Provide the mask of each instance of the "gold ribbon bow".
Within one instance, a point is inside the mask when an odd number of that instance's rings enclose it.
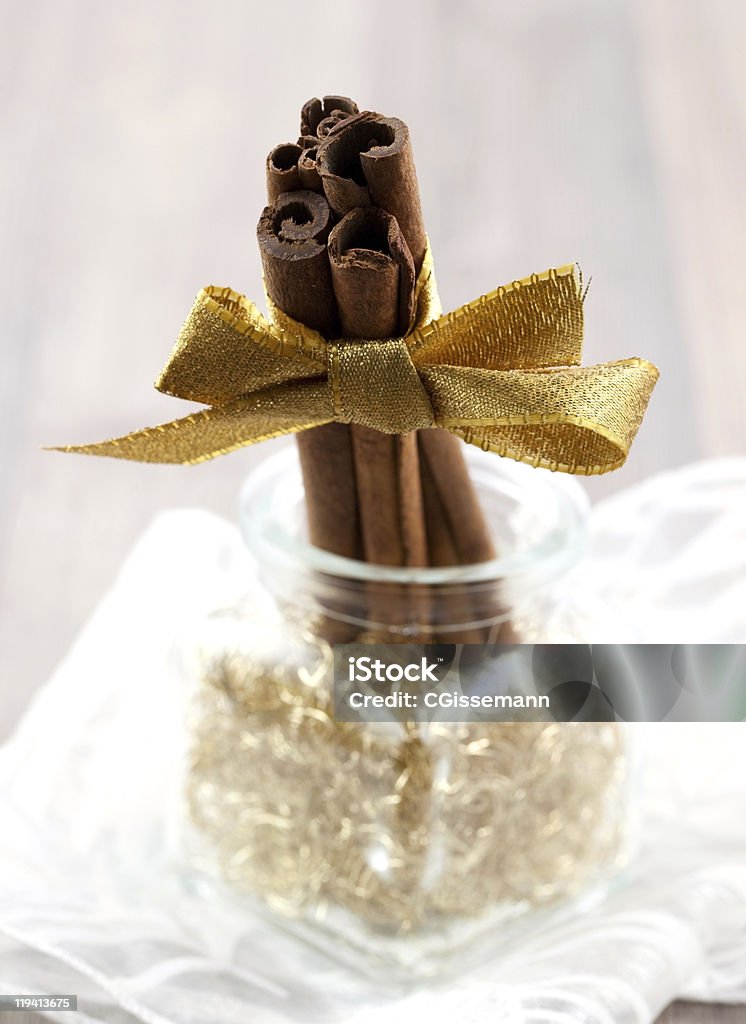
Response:
[[[467,442],[516,460],[555,470],[587,475],[607,472],[622,465],[641,422],[659,371],[639,357],[582,368],[583,288],[572,264],[512,283],[437,319],[439,308],[429,251],[418,282],[418,313],[415,328],[407,337],[382,340],[329,341],[270,305],[272,322],[265,319],[251,301],[227,288],[208,287],[200,292],[156,387],[164,393],[207,404],[209,408],[193,415],[97,444],[65,447],[61,450],[151,462],[193,464],[266,439],[337,421],[363,424],[389,434],[436,426],[447,429]]]

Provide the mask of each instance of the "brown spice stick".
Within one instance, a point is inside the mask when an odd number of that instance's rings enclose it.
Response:
[[[345,557],[362,559],[362,552],[351,435],[348,425],[332,423],[296,435],[305,490],[309,538],[314,545]],[[330,282],[328,259],[325,251],[323,258],[319,256],[319,273],[324,280],[310,279],[302,264],[291,256],[277,265],[273,281],[267,281],[269,295],[281,309],[301,322],[318,330],[327,338],[335,337],[339,330],[336,304]],[[320,100],[314,97],[303,105],[293,182],[288,177],[287,184],[304,192],[321,192],[321,183],[315,164],[318,125],[326,117],[357,112],[357,105],[348,97],[328,96]],[[309,288],[316,288],[314,297],[305,294]]]
[[[283,143],[273,148],[266,159],[266,182],[268,199],[271,204],[282,193],[298,190],[303,187],[299,174],[298,163],[302,150],[298,144],[292,143]]]
[[[459,564],[459,559],[451,526],[440,498],[440,494],[432,475],[427,459],[420,448],[420,471],[426,532],[428,548],[428,564],[432,567],[446,567]]]
[[[415,272],[411,254],[395,219],[380,208],[370,207],[353,210],[330,231],[328,246],[332,283],[339,313],[340,330],[343,337],[375,339],[393,337],[408,331],[414,316]]]
[[[316,165],[317,151],[317,145],[303,149],[298,159],[297,169],[301,188],[319,192],[323,191],[322,181]]]
[[[338,306],[341,332],[344,337],[377,339],[396,336],[406,331],[412,319],[414,300],[414,269],[412,259],[396,220],[384,211],[370,207],[353,210],[330,233],[328,247],[333,286]],[[422,566],[428,563],[422,504],[416,434],[389,435],[358,425],[351,426],[364,558],[369,562],[397,566]]]
[[[421,465],[428,467],[428,494],[440,511],[439,515],[450,539],[446,549],[437,550],[434,543],[430,543],[431,565],[454,564],[445,559],[455,556],[456,564],[472,564],[496,558],[496,552],[461,450],[463,442],[446,431],[439,429],[418,431],[418,441]]]
[[[420,269],[427,242],[409,133],[402,121],[368,112],[347,119],[334,128],[318,149],[317,164],[327,198],[336,214],[358,204],[373,204],[387,210],[397,218],[415,259],[416,271]],[[484,561],[496,557],[489,530],[467,470],[461,441],[446,432],[438,429],[418,432],[419,463],[429,565],[444,566]],[[494,601],[480,599],[480,609],[472,608],[465,595],[453,595],[453,621],[468,621],[471,617],[478,618],[502,614],[501,603],[495,594]],[[493,629],[465,630],[452,638],[461,642],[484,642],[492,637]]]
[[[276,200],[263,210],[257,228],[257,233],[267,291],[273,302],[289,316],[326,335],[334,336],[338,323],[330,270],[326,249],[326,241],[332,226],[331,212],[323,196],[309,191],[282,192]]]
[[[308,190],[282,194],[262,212],[257,231],[267,290],[272,301],[289,316],[329,337],[338,335],[338,319],[326,245],[331,219],[329,207],[323,196]],[[349,428],[342,424],[330,424],[300,433],[297,438],[305,487],[310,539],[312,543],[328,551],[351,558],[362,557],[352,446]]]
[[[373,204],[386,210],[396,217],[414,259],[416,273],[420,269],[427,242],[409,133],[405,124],[396,118],[386,118],[371,112],[364,112],[339,123],[318,149],[317,165],[330,206],[338,214],[353,206]],[[426,518],[430,526],[428,533],[429,565],[465,564],[495,557],[489,531],[468,475],[460,441],[442,430],[427,431],[427,440],[419,445],[421,454],[431,463],[431,470],[423,482],[423,498]],[[458,516],[453,512],[456,504],[460,510]]]
[[[418,431],[418,444],[426,526],[428,533],[428,559],[431,566],[445,567],[485,561],[496,556],[477,497],[464,460],[460,441],[442,429]],[[447,596],[442,595],[439,604],[441,610],[448,609],[446,617],[452,622],[466,623],[500,615],[502,610],[496,595],[459,592],[457,588]],[[493,627],[463,628],[451,636],[442,632],[440,639],[463,643],[485,643],[496,638]],[[502,625],[499,629],[502,638]]]
[[[401,120],[370,112],[364,112],[338,122],[318,149],[317,164],[330,205],[336,214],[343,215],[355,207],[373,205],[385,210],[396,218],[412,255],[416,274],[422,266],[427,242],[422,215],[416,172],[408,128]]]
[[[326,97],[324,103],[314,99],[304,106],[299,143],[302,147],[296,172],[298,181],[318,189],[320,166],[313,160],[315,139],[309,134],[330,135],[322,147],[322,153],[334,144],[333,173],[323,180],[336,206],[338,213],[357,202],[375,203],[397,212],[416,251],[423,256],[426,242],[408,130],[402,122],[372,114],[345,117],[356,109],[353,102],[341,97]],[[428,431],[429,439],[417,443],[421,459],[422,486],[425,492],[430,562],[440,565],[470,562],[493,556],[490,541],[464,465],[460,442],[441,431]],[[348,430],[339,424],[307,432],[298,439],[301,446],[313,449],[312,465],[304,476],[318,480],[319,464],[328,461],[328,445],[321,435],[336,428],[341,435]],[[400,543],[391,543],[396,533],[381,531],[373,545],[388,545],[386,557],[389,564],[424,564],[418,554],[416,563]],[[330,548],[339,538],[339,518],[332,505],[320,519],[326,522],[326,532],[317,530],[314,542]],[[457,544],[461,526],[454,530],[455,493],[466,496],[467,508],[461,507],[458,522],[464,526],[464,535]],[[421,498],[413,504],[415,524],[423,521],[420,486],[413,490]],[[383,495],[379,485],[368,495],[378,503],[369,507],[381,509]],[[356,137],[341,146],[338,139],[353,124]],[[360,462],[368,464],[371,452],[360,445]],[[378,303],[368,303],[362,313],[369,316]],[[384,436],[369,430],[374,446]],[[346,164],[351,181],[329,179],[343,179]],[[366,150],[355,158],[355,145]],[[398,484],[406,494],[406,478]],[[362,435],[366,428],[353,428]],[[449,486],[449,472],[455,470]],[[473,497],[473,510],[467,506]],[[484,529],[480,537],[479,522]]]
[[[358,113],[358,105],[348,97],[330,95],[320,99],[315,97],[307,101],[301,109],[300,128],[301,136],[319,138],[318,130],[319,126],[324,119],[338,115],[350,116]]]

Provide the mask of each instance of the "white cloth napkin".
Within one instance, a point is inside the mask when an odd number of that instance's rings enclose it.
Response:
[[[241,591],[253,570],[234,527],[201,511],[172,511],[159,517],[133,550],[113,587],[57,672],[38,696],[14,736],[0,751],[0,993],[41,992],[78,994],[81,1022],[176,1024],[366,1023],[384,1018],[391,1024],[418,1019],[499,1024],[647,1024],[676,996],[746,1003],[746,753],[742,723],[640,725],[649,746],[643,851],[627,884],[594,910],[528,938],[504,957],[451,981],[390,993],[285,936],[225,896],[206,899],[186,886],[174,837],[181,741],[179,675],[173,671],[174,645],[210,607]],[[593,508],[591,548],[569,585],[553,634],[562,638],[564,621],[583,619],[599,642],[744,642],[746,634],[746,459],[732,457],[664,474]],[[69,1021],[69,1016],[47,1012],[47,1018]],[[635,608],[634,622],[621,611]]]

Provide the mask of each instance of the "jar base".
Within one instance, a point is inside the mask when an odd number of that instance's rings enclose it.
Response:
[[[364,925],[354,914],[341,908],[316,909],[305,917],[289,916],[259,897],[234,886],[209,870],[198,865],[198,861],[184,865],[181,874],[182,885],[207,905],[213,903],[230,909],[231,913],[259,918],[271,930],[296,942],[300,949],[309,947],[380,986],[398,990],[432,978],[447,979],[459,977],[488,963],[496,963],[515,952],[516,944],[537,937],[550,928],[595,908],[613,891],[624,885],[626,873],[623,869],[586,886],[577,894],[564,896],[541,907],[533,907],[525,901],[501,905],[478,919],[456,919],[449,924],[404,935]]]

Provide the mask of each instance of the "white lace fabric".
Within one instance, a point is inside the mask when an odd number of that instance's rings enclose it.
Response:
[[[174,640],[220,601],[241,591],[252,568],[233,527],[201,511],[174,511],[160,516],[139,542],[91,621],[0,754],[0,992],[77,993],[80,1022],[179,1024],[214,1021],[224,1024],[363,1024],[385,1018],[391,1024],[418,1019],[499,1024],[647,1024],[674,998],[746,1002],[746,760],[742,723],[639,725],[648,746],[642,852],[627,883],[597,908],[535,935],[495,962],[485,964],[452,981],[389,994],[221,898],[206,901],[182,884],[173,837],[173,813],[181,752],[178,685],[171,664]],[[732,457],[663,474],[593,508],[591,548],[569,584],[551,639],[561,639],[566,621],[582,619],[599,642],[745,642],[746,623],[746,459]],[[70,1014],[47,1012],[46,1017],[69,1023]]]

